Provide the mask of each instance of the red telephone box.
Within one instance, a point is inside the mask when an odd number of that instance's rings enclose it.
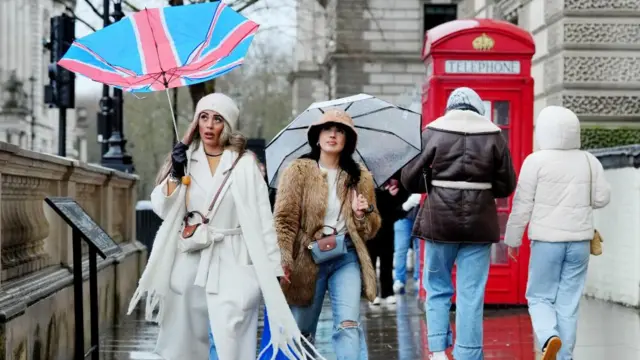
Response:
[[[423,126],[443,115],[449,94],[456,88],[464,86],[474,89],[483,99],[487,116],[502,129],[504,135],[509,144],[515,169],[518,174],[525,157],[533,151],[533,79],[531,75],[531,59],[535,51],[534,41],[530,33],[507,22],[488,19],[467,19],[448,22],[427,31],[422,55],[427,69],[426,81],[423,85]],[[486,289],[485,304],[526,304],[525,294],[529,253],[528,239],[524,239],[517,263],[507,256],[507,246],[501,242],[493,245],[491,253],[491,267]],[[503,236],[511,206],[511,198],[497,200],[500,226]],[[425,301],[426,293],[421,285],[420,300]],[[421,271],[425,258],[421,255]],[[419,250],[424,254],[424,242]],[[420,282],[422,286],[422,270]]]

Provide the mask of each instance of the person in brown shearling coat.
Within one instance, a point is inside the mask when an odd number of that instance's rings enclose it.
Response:
[[[308,139],[312,149],[310,153],[292,162],[283,174],[279,182],[274,214],[275,227],[281,252],[285,278],[281,283],[285,296],[291,307],[301,332],[313,343],[325,293],[329,292],[336,327],[332,339],[335,352],[342,359],[366,359],[367,349],[364,334],[360,326],[360,299],[362,295],[372,302],[376,295],[376,274],[368,254],[365,242],[374,236],[380,227],[381,221],[375,206],[374,182],[371,173],[353,160],[357,136],[351,117],[342,110],[329,110],[324,113],[319,122],[309,127]],[[348,252],[328,261],[316,264],[308,247],[314,240],[328,234],[325,225],[333,226],[339,234],[348,235]]]

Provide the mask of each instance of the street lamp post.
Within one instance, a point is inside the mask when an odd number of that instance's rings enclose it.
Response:
[[[35,147],[36,133],[35,129],[36,125],[35,108],[35,85],[36,79],[33,75],[28,78],[30,85],[30,114],[31,120],[30,127],[31,125],[30,143],[30,147],[31,151],[35,151]]]
[[[102,116],[104,116],[107,122],[106,128],[111,130],[109,138],[106,142],[108,143],[108,151],[102,157],[102,165],[110,168],[129,173],[134,173],[134,168],[132,158],[126,151],[126,141],[123,134],[123,94],[121,89],[114,89],[113,98],[109,97],[109,87],[105,85],[103,88],[103,97],[101,101]],[[113,15],[109,13],[110,0],[104,0],[104,8],[103,19],[105,28],[110,24],[110,16],[112,16],[116,22],[124,17],[121,0],[113,0],[114,6],[114,10]]]

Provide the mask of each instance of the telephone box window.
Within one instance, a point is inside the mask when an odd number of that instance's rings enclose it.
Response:
[[[509,101],[495,101],[493,104],[493,120],[497,126],[509,126]]]

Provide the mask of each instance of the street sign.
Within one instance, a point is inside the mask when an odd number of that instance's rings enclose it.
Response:
[[[67,197],[47,197],[45,200],[65,221],[69,225],[75,230],[79,231],[89,246],[94,248],[99,255],[104,259],[109,256],[116,255],[122,251],[117,243],[98,225],[94,221],[82,208],[75,200]]]
[[[521,71],[520,61],[515,60],[445,60],[445,73],[458,74],[492,74],[515,75],[519,75]]]
[[[68,197],[48,197],[44,200],[73,229],[72,243],[75,327],[75,347],[74,360],[83,360],[89,357],[93,360],[99,360],[99,320],[97,266],[97,255],[105,259],[109,256],[120,254],[122,250],[104,230],[99,226],[95,222],[76,201]],[[84,344],[84,302],[82,257],[83,257],[81,244],[83,239],[89,246],[88,258],[89,262],[89,305],[91,344],[89,350],[85,353]]]

